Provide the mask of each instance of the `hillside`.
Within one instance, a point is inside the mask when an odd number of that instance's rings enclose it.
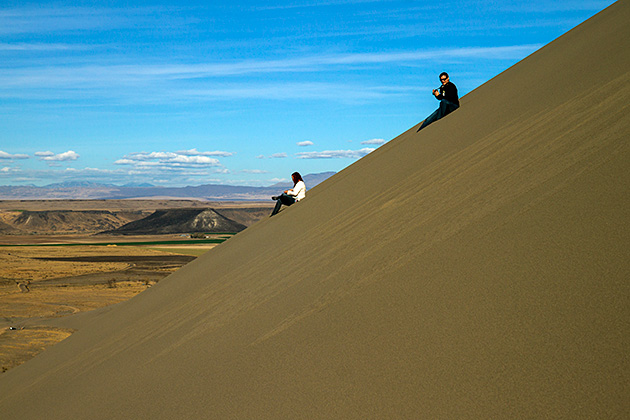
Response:
[[[55,325],[79,330],[70,337],[32,360],[0,376],[0,413],[13,419],[272,419],[591,419],[628,417],[630,285],[630,123],[627,113],[630,90],[630,1],[620,1],[465,96],[459,110],[416,134],[417,125],[308,192],[306,199],[275,216],[253,225],[133,299],[112,308],[57,321]]]
[[[0,235],[15,234],[19,233],[20,231],[10,224],[2,220],[0,220]],[[0,214],[0,219],[2,219],[4,215]]]
[[[226,217],[212,209],[169,209],[165,210],[158,210],[145,218],[131,222],[116,229],[103,232],[105,234],[134,235],[148,235],[163,234],[186,233],[223,233],[227,232],[232,233],[241,231],[247,227]]]
[[[0,234],[40,234],[93,233],[118,228],[128,223],[146,217],[146,213],[142,211],[108,211],[92,210],[84,211],[62,210],[53,210],[49,211],[4,211],[0,213]]]

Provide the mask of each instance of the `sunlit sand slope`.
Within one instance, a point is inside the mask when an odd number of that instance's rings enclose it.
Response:
[[[0,376],[0,411],[5,419],[436,419],[627,418],[629,413],[630,261],[630,3],[622,0],[464,97],[460,109],[419,133],[413,128],[310,191],[304,201],[245,230],[133,300],[101,312],[65,321],[65,326],[80,329],[73,336],[29,362]]]

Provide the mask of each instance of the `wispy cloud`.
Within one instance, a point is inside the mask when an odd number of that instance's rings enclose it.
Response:
[[[14,34],[43,33],[78,31],[91,31],[127,28],[150,28],[162,21],[165,16],[169,16],[169,25],[182,25],[194,18],[183,19],[170,12],[182,10],[182,7],[170,6],[172,7],[129,7],[125,8],[87,7],[29,7],[7,8],[0,10],[0,33],[5,35]]]
[[[364,148],[359,150],[336,150],[316,152],[305,152],[297,153],[296,156],[300,159],[334,159],[338,158],[357,159],[365,156],[376,149],[370,148]]]
[[[247,60],[232,62],[211,63],[167,64],[149,64],[66,66],[25,67],[17,69],[6,69],[0,77],[0,82],[5,86],[50,86],[74,86],[88,84],[95,86],[102,85],[149,84],[158,80],[167,81],[241,75],[286,72],[327,72],[355,66],[412,63],[427,59],[438,60],[457,60],[469,58],[480,59],[510,60],[523,57],[539,48],[540,44],[526,44],[509,46],[441,49],[433,50],[398,52],[336,54],[329,54],[272,60]]]
[[[446,62],[452,61],[461,64],[461,60],[512,60],[523,57],[537,49],[538,45],[529,44],[500,47],[464,48],[372,53],[324,54],[271,60],[267,59],[197,63],[167,64],[98,64],[78,65],[54,64],[3,68],[0,63],[0,97],[8,100],[49,101],[63,100],[65,106],[83,105],[88,97],[92,106],[151,104],[186,104],[204,102],[260,99],[279,101],[312,100],[332,101],[348,104],[366,103],[388,99],[396,99],[415,94],[416,87],[403,84],[373,84],[364,78],[352,77],[352,71],[364,72],[368,67],[385,73],[391,67],[408,66],[413,67],[428,60]],[[325,75],[326,81],[312,81],[321,77],[305,77],[308,72]],[[274,77],[259,77],[271,72]]]
[[[212,156],[227,157],[232,156],[235,154],[233,152],[217,151],[213,151],[201,152],[199,151],[195,148],[188,150],[177,151],[176,154],[178,154],[188,156]]]
[[[267,6],[255,6],[250,9],[253,10],[258,11],[271,10],[279,10],[301,8],[307,8],[331,6],[356,5],[360,4],[380,2],[382,3],[396,1],[394,0],[329,0],[325,1],[307,1],[293,2],[288,4]]]
[[[270,172],[266,170],[254,169],[246,169],[239,171],[243,173],[254,174],[266,174],[270,173]]]
[[[362,141],[361,144],[366,145],[381,145],[387,142],[383,139],[372,139],[370,140]]]
[[[11,154],[0,150],[0,159],[6,160],[21,159],[29,159],[29,156],[25,154]]]
[[[279,82],[275,83],[259,84],[246,83],[232,86],[220,85],[216,87],[191,90],[175,90],[169,94],[176,98],[202,101],[252,99],[275,100],[303,100],[307,99],[320,100],[329,100],[343,102],[350,102],[379,100],[384,98],[408,94],[415,89],[408,86],[369,86],[357,84],[314,82],[293,83],[287,82]]]
[[[0,51],[23,51],[27,52],[30,51],[36,52],[49,51],[83,51],[93,49],[93,47],[85,45],[54,43],[26,43],[22,42],[16,43],[0,43]]]
[[[287,153],[277,153],[270,155],[270,158],[274,159],[281,158],[286,158],[288,157]]]
[[[492,5],[498,10],[505,12],[516,12],[520,13],[527,12],[535,13],[538,15],[545,13],[570,12],[575,11],[599,11],[609,6],[615,2],[611,0],[582,1],[578,2],[571,0],[563,0],[561,1],[548,2],[548,1],[506,3],[508,4],[497,3]]]
[[[112,13],[102,9],[74,8],[45,8],[25,7],[23,8],[4,9],[0,11],[0,34],[18,34],[51,31],[61,31],[95,29],[104,27],[106,19],[102,19],[107,15],[112,16]],[[111,21],[106,25],[112,25]]]
[[[311,141],[300,141],[302,142],[297,142],[296,144],[301,147],[311,146],[315,144]]]

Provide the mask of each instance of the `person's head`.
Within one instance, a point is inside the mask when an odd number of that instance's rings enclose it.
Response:
[[[291,176],[294,183],[294,187],[299,181],[304,181],[299,173],[300,172],[294,172]]]
[[[442,84],[444,84],[448,83],[449,79],[449,75],[445,72],[442,72],[439,76],[440,80],[441,80]]]

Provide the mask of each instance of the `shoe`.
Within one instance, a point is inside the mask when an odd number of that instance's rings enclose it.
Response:
[[[272,196],[271,199],[274,200],[278,200],[279,196]]]

